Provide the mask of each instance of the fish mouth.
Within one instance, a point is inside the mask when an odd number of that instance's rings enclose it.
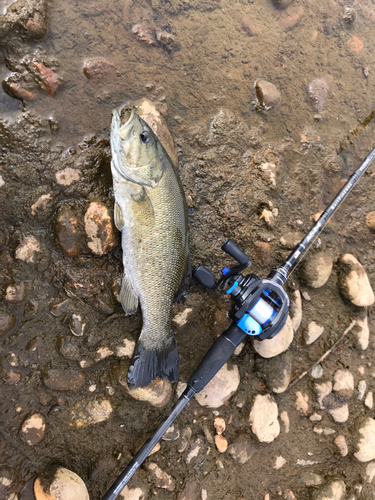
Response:
[[[135,115],[135,111],[134,108],[128,109],[130,108],[128,108],[120,110],[121,123],[121,127],[128,127],[134,119]]]

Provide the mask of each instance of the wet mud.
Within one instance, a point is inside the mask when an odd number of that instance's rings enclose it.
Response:
[[[145,96],[157,104],[177,146],[180,173],[189,208],[190,246],[193,267],[201,262],[218,275],[222,267],[234,264],[219,248],[228,237],[252,258],[251,272],[264,276],[287,257],[294,232],[303,235],[374,145],[375,77],[375,7],[371,0],[315,2],[144,0],[69,2],[20,0],[0,3],[0,79],[0,342],[1,356],[0,469],[2,498],[30,499],[28,482],[47,466],[59,464],[77,473],[86,483],[92,500],[98,500],[176,400],[176,387],[168,404],[160,408],[130,397],[119,376],[129,362],[129,350],[140,334],[142,315],[125,316],[118,299],[122,272],[120,236],[104,215],[114,216],[110,168],[109,130],[112,108]],[[250,340],[230,363],[238,366],[241,383],[233,396],[216,411],[192,401],[175,423],[181,434],[190,427],[187,449],[181,452],[181,439],[161,442],[161,449],[148,459],[129,485],[144,490],[144,498],[254,500],[286,498],[290,489],[298,500],[316,500],[320,483],[306,480],[306,473],[316,473],[324,484],[338,477],[345,483],[347,499],[369,500],[375,496],[375,485],[368,481],[367,464],[356,460],[355,419],[360,416],[374,417],[374,411],[357,398],[358,382],[366,380],[367,392],[375,390],[374,308],[356,307],[340,294],[338,258],[343,252],[355,255],[375,288],[375,234],[367,215],[375,209],[375,169],[370,168],[313,245],[310,255],[323,250],[335,261],[327,284],[313,289],[304,283],[302,265],[293,272],[287,284],[287,292],[302,291],[302,321],[289,348],[290,386],[284,393],[272,392],[274,362],[257,354]],[[174,306],[174,315],[191,308],[186,323],[173,323],[180,355],[180,381],[185,382],[216,337],[229,325],[230,300],[219,292],[206,292],[192,281],[188,300]],[[349,370],[355,378],[355,392],[348,400],[349,418],[344,424],[334,421],[327,408],[320,409],[311,374],[298,378],[334,346],[322,363],[324,380],[331,380],[338,368]],[[249,426],[249,414],[256,395],[273,394],[280,414],[289,414],[289,433],[281,419],[281,432],[272,443],[259,442]],[[242,465],[227,452],[220,453],[213,442],[215,411],[226,421],[225,437],[230,445],[240,437],[251,441],[251,458]],[[35,412],[43,416],[46,424],[42,439],[31,446],[21,433],[24,421]],[[256,103],[255,81],[272,82],[282,98],[272,110]],[[367,316],[371,339],[366,349],[359,348],[354,329],[340,339],[351,323]],[[79,418],[81,405],[103,405],[109,403],[107,418],[93,422]],[[153,461],[173,478],[174,489],[159,487],[148,465]],[[304,335],[312,320],[325,327],[322,336],[309,346]],[[98,206],[101,211],[95,220],[99,233],[89,236],[88,212]],[[345,436],[350,452],[342,457],[333,441],[339,435]],[[296,392],[307,396],[308,411],[296,409]],[[198,454],[188,462],[187,453],[197,443]],[[278,456],[287,461],[280,469],[274,467]],[[323,420],[309,420],[316,411]],[[331,435],[315,429],[332,428]]]

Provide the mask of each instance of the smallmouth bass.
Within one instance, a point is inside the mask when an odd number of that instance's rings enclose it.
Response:
[[[129,370],[127,380],[130,389],[146,386],[157,377],[172,382],[178,381],[178,356],[177,345],[171,327],[171,313],[174,297],[188,271],[189,265],[187,207],[181,181],[168,155],[152,130],[132,109],[126,121],[122,121],[117,110],[113,111],[110,137],[112,158],[111,166],[115,200],[115,223],[121,234],[124,270],[120,298],[124,311],[128,314],[134,314],[140,302],[143,320],[142,330],[134,351]]]

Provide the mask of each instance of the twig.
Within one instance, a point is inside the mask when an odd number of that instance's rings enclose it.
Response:
[[[331,348],[322,355],[309,369],[304,372],[288,386],[288,389],[296,384],[316,366],[326,359],[326,358],[337,346],[343,339],[352,329],[357,323],[354,319],[352,322],[339,339],[333,344]]]

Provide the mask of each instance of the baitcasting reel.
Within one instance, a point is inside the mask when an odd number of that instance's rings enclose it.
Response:
[[[284,327],[287,318],[289,306],[289,299],[283,288],[278,282],[277,271],[273,271],[266,279],[262,279],[253,274],[244,277],[241,272],[252,263],[249,257],[238,248],[232,240],[228,239],[222,246],[222,250],[228,254],[240,264],[231,268],[223,268],[221,272],[222,276],[218,281],[208,269],[201,265],[194,270],[193,277],[207,288],[214,289],[221,288],[234,299],[233,309],[229,316],[236,322],[237,326],[247,334],[256,337],[260,340],[272,338]]]

